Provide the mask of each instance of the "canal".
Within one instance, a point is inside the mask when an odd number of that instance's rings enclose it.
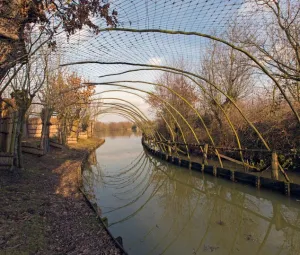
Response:
[[[84,188],[90,195],[92,201],[98,204],[102,211],[102,215],[108,218],[109,229],[115,237],[122,236],[125,249],[132,255],[161,254],[176,255],[199,254],[300,254],[300,201],[266,190],[257,190],[253,187],[231,182],[201,173],[174,166],[147,154],[141,144],[141,137],[133,134],[124,136],[105,136],[106,142],[92,154],[83,174]]]

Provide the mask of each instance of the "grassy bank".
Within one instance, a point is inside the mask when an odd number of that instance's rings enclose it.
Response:
[[[52,149],[50,153],[42,157],[38,157],[28,154],[24,155],[25,170],[21,172],[12,174],[6,171],[0,172],[0,254],[121,254],[120,250],[116,248],[115,244],[102,225],[100,224],[91,208],[87,204],[82,194],[78,189],[78,170],[87,154],[105,141],[102,140],[89,139],[87,140],[79,140],[79,143],[62,150]]]

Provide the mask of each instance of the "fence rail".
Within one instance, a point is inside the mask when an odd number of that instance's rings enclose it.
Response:
[[[151,145],[146,142],[144,138],[142,138],[142,143],[145,149],[151,154],[161,159],[178,166],[205,173],[218,177],[230,180],[234,182],[249,184],[257,188],[263,188],[270,189],[274,191],[279,192],[288,196],[294,196],[300,199],[300,185],[295,183],[286,182],[264,177],[254,175],[250,173],[243,172],[207,165],[195,162],[170,155],[151,147]]]

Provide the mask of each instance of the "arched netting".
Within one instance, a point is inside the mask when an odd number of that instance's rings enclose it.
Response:
[[[73,32],[66,33],[67,27],[61,26],[58,18],[49,19],[48,28],[52,26],[54,33],[51,44],[56,44],[56,50],[49,52],[35,44],[29,51],[34,51],[31,69],[36,68],[39,73],[46,54],[49,59],[49,70],[74,73],[82,78],[80,86],[87,87],[94,86],[95,92],[92,99],[99,102],[108,93],[103,113],[107,114],[111,108],[112,113],[132,120],[147,128],[151,126],[158,134],[155,139],[188,145],[195,144],[203,151],[203,144],[209,143],[222,166],[219,150],[230,150],[238,151],[240,155],[232,155],[244,164],[249,165],[243,152],[248,148],[269,153],[273,151],[285,152],[289,155],[297,153],[300,118],[299,114],[300,92],[300,48],[299,44],[300,12],[300,3],[295,0],[272,1],[268,0],[146,0],[140,1],[112,0],[101,2],[109,5],[109,12],[117,17],[117,24],[109,24],[106,18],[96,16],[90,18],[93,24],[98,26],[97,32],[85,26]],[[133,104],[147,116],[147,120],[134,111],[125,112],[114,98],[125,99],[129,104]],[[39,37],[39,28],[35,27],[32,33],[32,40],[47,38],[47,33]],[[284,156],[283,165],[290,159]],[[282,136],[281,140],[275,137]],[[71,6],[79,3],[73,2]]]

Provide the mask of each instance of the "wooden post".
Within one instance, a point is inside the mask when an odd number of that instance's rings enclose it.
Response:
[[[204,172],[204,169],[205,165],[203,164],[201,164],[201,171]]]
[[[290,196],[290,183],[286,182],[285,183],[284,187],[285,185],[285,194],[286,196]]]
[[[217,170],[216,166],[213,166],[213,174],[216,178],[217,174]]]
[[[116,240],[123,248],[123,240],[121,236],[120,236],[116,238]]]
[[[207,157],[208,151],[208,144],[206,144],[204,145],[203,154],[203,162],[202,162],[204,165],[208,165]]]
[[[106,227],[108,227],[108,218],[106,217],[105,217],[101,218],[101,219]]]
[[[259,189],[260,189],[261,184],[260,180],[260,176],[258,176],[257,175],[255,184],[258,190]]]
[[[230,177],[231,181],[233,181],[234,183],[235,179],[235,173],[232,169],[231,172],[231,176]]]
[[[170,140],[168,140],[168,155],[171,156],[172,152],[170,144]]]
[[[272,179],[277,180],[278,180],[278,156],[276,152],[274,150],[272,153],[272,170],[271,175]]]

